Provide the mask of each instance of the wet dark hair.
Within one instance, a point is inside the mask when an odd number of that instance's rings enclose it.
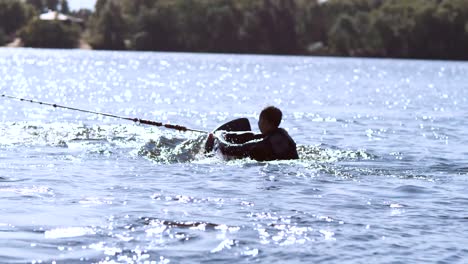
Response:
[[[269,106],[265,108],[264,108],[260,114],[260,119],[264,118],[264,119],[268,120],[271,124],[277,127],[279,127],[279,125],[281,122],[282,118],[282,114],[281,110],[273,106]]]

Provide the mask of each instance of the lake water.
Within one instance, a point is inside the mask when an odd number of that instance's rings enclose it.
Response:
[[[258,162],[248,160],[224,161],[218,157],[205,157],[200,151],[205,135],[140,125],[127,121],[0,98],[0,263],[320,263],[466,263],[468,259],[468,177],[468,63],[461,62],[234,55],[9,49],[1,48],[0,53],[0,93],[125,116],[149,119],[208,131],[225,122],[238,117],[248,117],[256,131],[257,116],[263,107],[274,104],[284,110],[283,124],[298,144],[300,161]]]

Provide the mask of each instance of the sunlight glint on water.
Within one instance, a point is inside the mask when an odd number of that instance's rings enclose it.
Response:
[[[468,77],[468,63],[448,62],[267,56],[9,49],[0,49],[0,93],[46,101],[79,108],[153,120],[209,131],[226,121],[239,117],[248,117],[256,130],[257,116],[263,107],[274,103],[284,111],[283,125],[298,144],[301,160],[260,163],[249,160],[224,161],[218,157],[206,157],[202,152],[205,137],[197,133],[183,133],[124,121],[1,98],[0,113],[0,262],[11,263],[33,262],[140,263],[151,261],[158,263],[244,262],[279,263],[355,262],[454,263],[466,260],[467,183],[466,144]]]

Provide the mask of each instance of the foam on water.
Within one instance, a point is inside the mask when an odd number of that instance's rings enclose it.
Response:
[[[146,157],[155,162],[175,163],[194,162],[203,162],[202,159],[207,159],[209,155],[204,155],[204,146],[206,139],[206,135],[195,132],[187,132],[183,133],[134,125],[96,125],[88,126],[83,124],[63,123],[23,122],[12,122],[0,123],[0,146],[7,147],[18,146],[37,147],[46,146],[64,148],[71,152],[82,152],[108,154],[125,150],[130,154]],[[342,160],[371,159],[376,158],[362,150],[341,150],[335,147],[298,145],[298,151],[300,158],[300,162],[334,162]],[[211,160],[222,159],[221,156]]]

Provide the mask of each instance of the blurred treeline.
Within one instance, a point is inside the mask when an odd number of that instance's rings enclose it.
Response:
[[[468,0],[330,0],[326,1],[310,0],[98,0],[94,13],[89,22],[89,39],[92,46],[99,49],[123,49],[177,51],[252,53],[291,54],[319,54],[349,56],[364,56],[443,59],[468,59]]]
[[[331,55],[442,59],[468,59],[468,0],[274,0],[97,0],[94,12],[87,22],[86,38],[94,49],[122,49],[168,51],[250,53]],[[2,9],[0,5],[0,29],[2,26]],[[53,0],[33,0],[45,3]],[[6,1],[14,2],[14,0],[0,0],[0,4]]]
[[[0,0],[0,45],[2,45],[9,41],[10,41],[10,36],[14,34],[18,30],[34,15],[33,9],[30,7],[19,1],[4,0]]]
[[[70,11],[67,0],[0,0],[0,46],[11,41],[16,37],[21,37],[24,46],[32,47],[59,48],[72,48],[77,47],[83,28],[78,25],[61,21],[43,21],[37,18],[39,15],[50,10],[57,11],[63,14],[70,15],[87,20],[93,11],[88,10]]]

